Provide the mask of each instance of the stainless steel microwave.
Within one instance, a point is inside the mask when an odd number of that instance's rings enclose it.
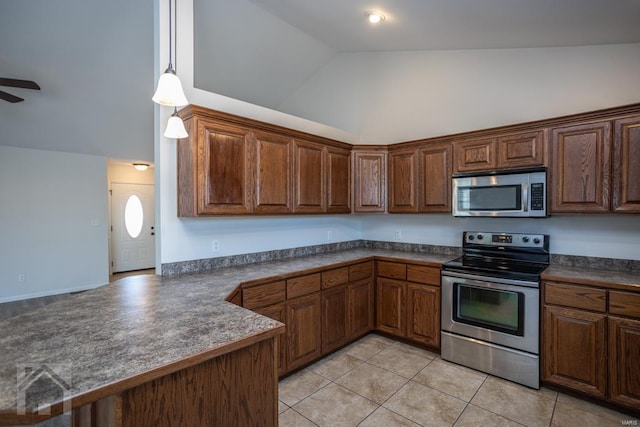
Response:
[[[495,171],[487,173],[474,173],[454,174],[452,180],[452,205],[453,215],[459,217],[546,217],[547,208],[546,203],[547,196],[546,181],[546,169],[542,168],[505,171]]]

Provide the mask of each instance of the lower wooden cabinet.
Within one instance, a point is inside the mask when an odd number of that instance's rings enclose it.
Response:
[[[404,337],[406,332],[405,321],[406,282],[399,280],[379,277],[377,280],[376,303],[376,328],[381,331]]]
[[[640,407],[640,292],[632,292],[578,284],[543,280],[543,320],[541,341],[542,381],[564,387],[574,391],[638,411]]]
[[[609,317],[608,321],[609,325],[609,384],[610,398],[613,402],[638,409],[640,405],[640,320],[634,320],[615,317]]]
[[[544,380],[553,383],[574,389],[593,396],[602,397],[606,396],[606,315],[568,308],[552,306],[545,306],[544,310],[542,374]]]
[[[373,299],[373,283],[371,278],[367,278],[353,283],[350,283],[348,287],[348,308],[349,312],[348,321],[348,333],[349,341],[353,340],[371,331],[374,327],[373,314],[374,314]]]
[[[407,288],[407,318],[406,335],[409,339],[435,347],[439,347],[440,343],[440,310],[441,300],[439,287],[427,286],[420,284],[408,283]]]
[[[287,328],[286,332],[288,365],[288,371],[292,370],[316,359],[321,355],[321,326],[320,322],[321,316],[321,295],[320,292],[288,300],[286,304],[286,324]]]
[[[348,313],[349,309],[348,304],[348,287],[345,285],[322,291],[322,314],[321,319],[322,329],[321,333],[322,347],[322,353],[327,353],[345,344],[348,340]]]

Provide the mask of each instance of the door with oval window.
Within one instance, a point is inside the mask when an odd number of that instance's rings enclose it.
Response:
[[[155,237],[154,214],[154,186],[146,184],[135,184],[111,183],[112,195],[112,273],[153,268],[155,267]]]

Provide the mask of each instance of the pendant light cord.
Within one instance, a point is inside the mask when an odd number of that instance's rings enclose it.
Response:
[[[168,70],[173,70],[172,59],[172,46],[173,42],[172,33],[172,0],[169,0],[169,61]]]

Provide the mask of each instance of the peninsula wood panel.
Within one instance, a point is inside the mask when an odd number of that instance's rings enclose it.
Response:
[[[270,339],[146,383],[122,393],[122,427],[152,426],[201,425],[218,426],[237,425],[276,426],[278,413],[277,388],[277,380],[274,355],[274,339]]]
[[[437,144],[428,146],[419,150],[417,154],[418,158],[418,186],[419,190],[418,205],[419,212],[451,212],[451,179],[453,159],[453,149],[451,144]]]
[[[487,170],[495,169],[497,165],[497,142],[496,138],[460,141],[455,141],[454,146],[455,168],[454,172],[463,172]]]
[[[640,213],[640,115],[632,117],[615,121],[614,127],[615,131],[613,158],[613,210],[617,212],[628,213]]]
[[[354,201],[353,212],[360,213],[385,212],[386,208],[386,152],[382,151],[374,151],[370,152],[360,151],[353,151],[353,171]]]
[[[287,361],[286,316],[286,304],[284,302],[272,305],[255,309],[256,312],[277,321],[285,324],[285,333],[276,337],[275,338],[275,348],[277,351],[277,366],[278,376],[281,376],[285,374],[287,370]]]
[[[524,167],[532,167],[545,165],[545,149],[546,143],[544,130],[540,129],[535,131],[519,133],[498,137],[497,142],[498,156],[497,167],[501,169]]]
[[[351,165],[350,150],[342,149],[328,146],[330,147],[326,147],[327,183],[327,200],[326,211],[329,213],[351,213],[351,187],[350,183],[351,177]]]
[[[417,151],[415,150],[391,152],[388,153],[389,177],[388,199],[389,203],[388,211],[392,213],[413,212],[417,212],[418,208],[417,195],[417,171],[418,167],[417,162]]]
[[[586,213],[608,212],[610,208],[611,130],[611,122],[607,121],[557,128],[552,129],[551,145],[552,149],[551,188],[551,213],[557,213],[569,212]]]
[[[294,149],[294,198],[293,213],[324,213],[326,210],[326,191],[325,184],[326,180],[325,171],[325,167],[324,145],[299,140],[295,140],[293,145]]]
[[[542,379],[548,382],[567,387],[592,396],[604,398],[606,394],[607,384],[607,372],[606,359],[607,351],[606,330],[607,320],[605,314],[595,313],[573,309],[545,305],[543,312],[543,324],[542,341],[543,345],[542,362]]]
[[[283,214],[292,212],[292,195],[293,143],[293,139],[275,134],[264,132],[253,132],[255,152],[255,177],[254,212],[265,214]]]

